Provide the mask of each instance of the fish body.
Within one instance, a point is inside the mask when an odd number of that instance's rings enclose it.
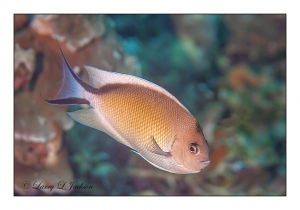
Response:
[[[173,173],[183,174],[196,173],[209,164],[209,149],[201,128],[197,121],[185,107],[173,96],[164,89],[153,83],[135,76],[102,70],[89,66],[85,66],[89,76],[90,84],[84,83],[74,72],[60,49],[64,60],[63,67],[63,79],[59,90],[53,100],[44,100],[51,104],[61,105],[82,104],[90,104],[89,108],[84,109],[77,111],[68,113],[71,118],[80,123],[93,128],[103,131],[121,143],[127,146],[157,168]]]

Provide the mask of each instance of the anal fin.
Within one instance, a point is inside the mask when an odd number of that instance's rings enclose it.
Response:
[[[74,120],[82,124],[87,126],[104,132],[112,137],[116,140],[125,145],[131,148],[132,148],[130,144],[125,140],[109,125],[108,125],[103,117],[100,113],[98,113],[96,109],[92,107],[91,107],[84,109],[73,112],[68,112],[67,114]]]

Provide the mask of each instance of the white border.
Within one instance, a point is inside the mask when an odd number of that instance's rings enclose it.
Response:
[[[188,1],[164,1],[153,0],[149,1],[86,1],[38,1],[26,0],[24,1],[6,1],[1,4],[1,52],[1,66],[2,78],[0,87],[2,100],[1,109],[4,117],[1,118],[2,143],[0,152],[1,176],[0,190],[1,194],[1,206],[18,207],[23,210],[35,208],[50,209],[72,208],[81,209],[93,208],[100,209],[113,209],[117,208],[128,209],[176,209],[216,209],[229,209],[236,208],[245,209],[256,207],[260,209],[268,208],[277,209],[289,209],[299,205],[299,181],[300,177],[299,154],[299,115],[300,110],[299,87],[299,61],[300,55],[299,16],[298,5],[285,1],[261,1],[256,0],[246,1]],[[45,197],[41,198],[31,197],[13,197],[13,159],[12,155],[13,147],[13,62],[13,13],[54,13],[59,13],[112,13],[215,13],[287,13],[287,89],[288,104],[287,109],[287,162],[287,197],[172,197],[90,197],[86,198],[68,197]]]

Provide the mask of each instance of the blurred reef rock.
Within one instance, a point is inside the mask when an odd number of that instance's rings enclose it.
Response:
[[[42,106],[37,103],[37,97],[33,92],[24,91],[15,97],[14,114],[14,158],[14,162],[15,188],[18,193],[25,195],[31,195],[43,193],[41,191],[33,188],[27,189],[22,186],[26,180],[32,184],[38,180],[46,185],[57,185],[58,182],[62,180],[67,180],[71,181],[73,178],[73,173],[67,160],[68,160],[66,150],[63,146],[62,132],[65,130],[69,130],[75,123],[66,115],[65,110],[49,106]],[[57,192],[58,193],[66,193],[68,191],[58,190],[54,187],[53,191],[45,190],[44,193],[49,194]]]
[[[15,45],[14,60],[14,90],[17,90],[23,86],[24,86],[25,89],[28,89],[29,81],[31,80],[33,73],[35,69],[35,57],[34,50],[30,48],[30,49],[25,50],[21,48],[18,44]]]
[[[268,59],[276,58],[281,53],[285,53],[286,47],[286,15],[224,15],[223,17],[224,23],[228,30],[231,36],[228,39],[225,49],[226,53],[233,59],[236,61],[243,61],[247,60],[257,62]]]
[[[44,102],[41,97],[49,99],[55,95],[60,85],[61,77],[62,59],[56,39],[59,43],[74,70],[88,83],[88,77],[83,65],[89,65],[104,69],[133,74],[140,74],[140,65],[136,57],[126,53],[121,45],[122,39],[115,32],[113,22],[101,15],[14,15],[15,56],[14,83],[14,144],[15,190],[17,194],[26,195],[63,194],[72,192],[58,189],[50,191],[48,189],[42,190],[33,189],[34,183],[40,182],[46,185],[56,185],[62,180],[72,182],[77,175],[69,161],[69,154],[64,137],[64,132],[71,129],[75,123],[66,115],[67,106],[51,106]],[[30,189],[25,189],[23,185],[26,180],[31,183]],[[99,173],[105,172],[104,178],[109,175],[103,165]],[[81,151],[76,151],[80,157]],[[73,162],[77,158],[71,158]]]

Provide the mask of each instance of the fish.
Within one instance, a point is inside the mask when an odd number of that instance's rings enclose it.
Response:
[[[67,113],[73,120],[84,125],[104,132],[119,142],[127,146],[135,153],[139,155],[151,164],[157,168],[171,173],[180,174],[185,174],[198,173],[210,163],[208,143],[204,136],[202,129],[194,116],[172,95],[163,88],[151,82],[137,76],[99,69],[91,66],[84,66],[89,76],[89,84],[83,81],[73,70],[67,60],[62,50],[58,44],[63,60],[63,67],[62,65],[63,77],[59,90],[52,100],[43,99],[49,104],[56,105],[78,105],[87,104],[89,107],[76,111]]]

